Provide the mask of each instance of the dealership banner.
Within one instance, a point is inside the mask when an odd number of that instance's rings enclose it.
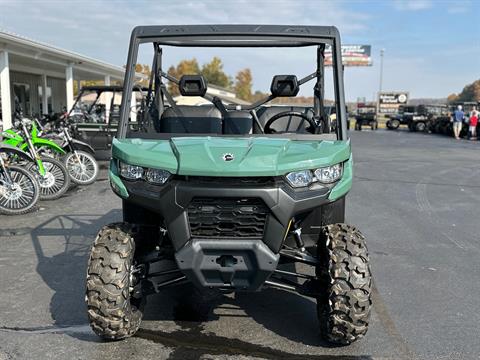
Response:
[[[372,66],[371,51],[371,45],[341,45],[342,61],[343,65],[348,66]],[[325,52],[325,66],[332,66],[332,50],[331,46],[327,45]]]
[[[385,114],[392,114],[397,113],[400,105],[406,105],[408,101],[409,92],[380,92],[378,96],[378,112]]]

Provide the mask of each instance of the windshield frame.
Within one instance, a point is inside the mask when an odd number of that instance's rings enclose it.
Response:
[[[131,98],[136,74],[135,69],[140,44],[149,43],[153,45],[161,45],[189,47],[292,47],[315,46],[319,47],[328,45],[332,46],[332,58],[334,93],[336,112],[336,131],[338,140],[348,140],[347,131],[343,76],[343,68],[341,56],[341,44],[339,32],[335,27],[317,26],[251,25],[193,25],[191,26],[142,26],[134,28],[131,35],[124,81],[124,88],[120,113],[120,120],[117,135],[118,140],[127,137],[129,125],[129,115]],[[317,75],[323,78],[323,73],[319,74],[319,56],[317,56]],[[318,94],[314,93],[314,100],[318,102]],[[324,105],[322,100],[320,107]],[[321,65],[323,70],[323,60]]]

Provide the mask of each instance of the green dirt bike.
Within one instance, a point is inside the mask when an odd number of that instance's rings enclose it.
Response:
[[[27,169],[31,171],[37,179],[40,187],[40,200],[51,200],[59,198],[68,190],[70,183],[70,178],[67,170],[63,163],[53,158],[40,156],[38,150],[41,148],[49,148],[56,152],[65,154],[64,150],[54,142],[50,140],[38,137],[38,130],[36,124],[29,119],[17,117],[15,122],[18,130],[9,129],[1,133],[3,137],[2,143],[15,147],[29,153],[35,162],[27,165]],[[31,126],[31,132],[27,129]]]
[[[18,157],[30,163],[35,161],[30,155],[19,149],[5,144],[0,144],[0,214],[12,215],[23,214],[32,210],[36,204],[39,198],[40,191],[38,182],[34,175],[23,167],[10,164],[9,158]]]
[[[71,182],[78,185],[88,185],[94,183],[98,177],[99,167],[97,162],[94,157],[95,151],[89,144],[76,139],[71,135],[77,133],[77,125],[67,117],[68,113],[64,113],[60,117],[56,118],[46,117],[41,120],[34,119],[40,130],[39,135],[44,139],[54,141],[63,149],[62,153],[50,148],[43,146],[39,149],[40,154],[53,157],[62,161],[65,165],[70,176]]]

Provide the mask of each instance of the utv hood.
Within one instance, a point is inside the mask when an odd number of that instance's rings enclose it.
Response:
[[[114,139],[112,152],[114,157],[130,164],[163,169],[179,175],[214,176],[280,176],[294,170],[311,169],[338,163],[348,160],[350,156],[350,141],[336,141],[324,140],[312,141],[262,137],[240,138],[205,137],[178,137],[168,140]]]

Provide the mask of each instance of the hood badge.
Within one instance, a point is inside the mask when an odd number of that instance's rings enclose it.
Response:
[[[230,153],[224,153],[222,157],[224,161],[229,162],[229,161],[233,161],[234,159],[234,155]]]

